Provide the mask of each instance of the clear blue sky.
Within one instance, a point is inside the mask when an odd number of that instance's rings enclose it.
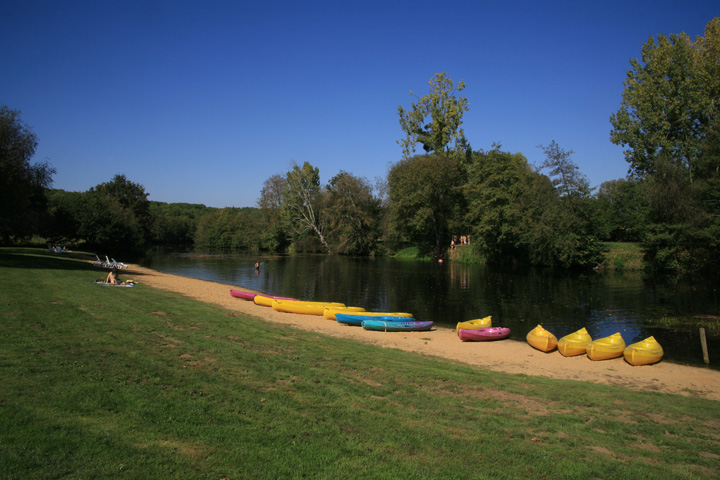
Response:
[[[410,107],[410,89],[420,96],[428,91],[428,81],[437,72],[446,72],[454,81],[464,80],[470,108],[462,125],[473,148],[487,150],[498,141],[506,151],[523,153],[534,165],[543,161],[538,145],[557,141],[562,148],[574,151],[573,159],[594,186],[627,175],[622,148],[609,143],[609,118],[619,107],[630,58],[640,57],[641,46],[652,35],[686,32],[694,39],[720,10],[718,1],[577,1],[293,1],[65,1],[5,0],[0,5],[0,104],[22,112],[22,118],[38,136],[39,144],[34,161],[47,161],[57,170],[53,187],[82,192],[121,173],[145,187],[152,201],[200,203],[215,207],[256,205],[263,182],[273,174],[284,174],[292,161],[318,166],[323,184],[342,170],[370,179],[385,177],[389,167],[402,157],[397,106]]]

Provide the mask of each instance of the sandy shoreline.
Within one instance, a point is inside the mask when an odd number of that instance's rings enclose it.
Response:
[[[556,351],[548,354],[537,351],[524,342],[514,341],[482,342],[461,342],[452,329],[442,327],[428,332],[394,332],[390,333],[369,331],[356,327],[343,326],[319,316],[283,313],[230,296],[229,288],[252,291],[241,287],[167,274],[134,265],[122,272],[122,278],[131,278],[145,285],[182,294],[192,298],[273,322],[291,325],[295,327],[336,337],[346,338],[390,348],[395,348],[430,356],[440,357],[490,370],[541,376],[558,379],[581,380],[639,390],[647,390],[720,400],[720,371],[663,362],[649,366],[635,367],[628,364],[622,359],[592,362],[586,356],[564,357]]]

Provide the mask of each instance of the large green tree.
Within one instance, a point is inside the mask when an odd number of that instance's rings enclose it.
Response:
[[[398,142],[403,148],[404,159],[412,156],[418,143],[422,145],[425,152],[440,154],[451,151],[464,152],[469,148],[461,126],[464,112],[468,111],[468,100],[464,97],[458,97],[457,93],[465,88],[464,82],[460,81],[456,87],[452,79],[444,73],[438,73],[429,81],[430,92],[424,95],[411,104],[411,108],[407,110],[401,106],[397,106],[401,128],[407,136]],[[410,95],[415,96],[411,90]]]
[[[646,182],[635,178],[627,178],[608,181],[601,184],[596,195],[598,215],[594,224],[596,232],[600,239],[609,241],[632,242],[638,242],[643,239],[648,225],[649,206],[647,193]]]
[[[589,180],[580,172],[579,168],[574,162],[571,157],[574,152],[571,150],[567,151],[562,148],[554,140],[547,146],[539,145],[546,157],[540,167],[550,169],[549,176],[551,178],[553,186],[558,190],[560,196],[568,198],[579,198],[588,197],[591,192]]]
[[[327,195],[325,205],[325,213],[329,235],[335,251],[342,253],[361,255],[370,255],[377,242],[381,209],[379,200],[373,194],[373,189],[369,182],[365,179],[357,177],[347,172],[342,171],[331,179],[326,188]]]
[[[302,168],[294,162],[290,171],[286,175],[286,187],[283,199],[283,211],[288,223],[298,237],[310,231],[314,233],[327,252],[331,250],[325,236],[325,227],[322,216],[322,209],[321,205],[323,200],[320,184],[319,169],[304,161]]]
[[[87,240],[89,244],[99,249],[108,250],[112,252],[131,253],[143,252],[149,244],[151,231],[151,217],[148,196],[142,185],[129,181],[125,175],[116,175],[111,181],[100,184],[90,189],[84,196],[83,216],[80,227],[80,235]]]
[[[19,111],[10,109],[6,106],[0,106],[0,242],[9,243],[13,238],[20,239],[38,233],[46,211],[46,198],[43,191],[52,184],[52,175],[56,172],[47,162],[31,164],[31,159],[37,146],[37,137],[21,119]]]
[[[600,253],[596,243],[588,231],[589,225],[585,218],[567,204],[573,197],[561,197],[558,185],[554,186],[549,178],[534,171],[523,155],[500,151],[498,146],[491,151],[475,153],[469,169],[469,180],[464,189],[467,203],[467,223],[472,226],[472,246],[491,263],[525,263],[566,268],[584,268],[596,266],[600,259]]]
[[[285,193],[287,186],[286,177],[276,174],[268,178],[264,183],[258,205],[261,211],[264,225],[261,240],[261,247],[264,250],[275,251],[282,251],[288,246],[288,225],[282,214]]]
[[[713,122],[717,122],[720,114],[720,20],[716,17],[707,24],[704,37],[700,35],[694,42],[684,33],[650,37],[642,48],[642,58],[630,60],[631,68],[627,73],[621,107],[610,119],[612,125],[611,142],[626,147],[625,155],[633,173],[642,176],[652,173],[656,170],[656,161],[661,154],[686,169],[692,178],[693,164],[700,152],[701,146]]]
[[[396,237],[405,238],[419,245],[424,252],[439,255],[449,246],[451,235],[449,229],[454,217],[459,215],[459,207],[463,201],[461,189],[464,179],[457,157],[445,155],[421,155],[402,160],[393,166],[388,175],[388,190],[390,201],[390,222]]]

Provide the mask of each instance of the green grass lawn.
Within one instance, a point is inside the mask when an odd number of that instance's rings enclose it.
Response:
[[[422,478],[715,479],[720,473],[720,402],[651,392],[645,393],[592,384],[496,373],[423,356],[300,331],[140,285],[133,288],[103,287],[90,283],[104,272],[74,259],[46,254],[40,249],[0,249],[0,479],[105,478],[164,479],[261,479],[328,478],[409,479]]]

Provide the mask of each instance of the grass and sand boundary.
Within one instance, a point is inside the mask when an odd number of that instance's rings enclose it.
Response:
[[[139,282],[137,288],[110,289],[90,283],[103,272],[77,259],[52,257],[38,250],[0,249],[0,315],[2,319],[0,418],[4,438],[0,446],[0,476],[7,478],[111,477],[202,478],[522,478],[530,475],[551,478],[716,478],[720,455],[719,372],[664,363],[649,367],[561,358],[561,366],[551,364],[559,359],[537,352],[520,342],[463,345],[456,336],[445,354],[441,345],[451,340],[452,331],[388,334],[341,326],[320,318],[283,314],[230,297],[227,285],[165,275],[136,267],[121,275]]]

